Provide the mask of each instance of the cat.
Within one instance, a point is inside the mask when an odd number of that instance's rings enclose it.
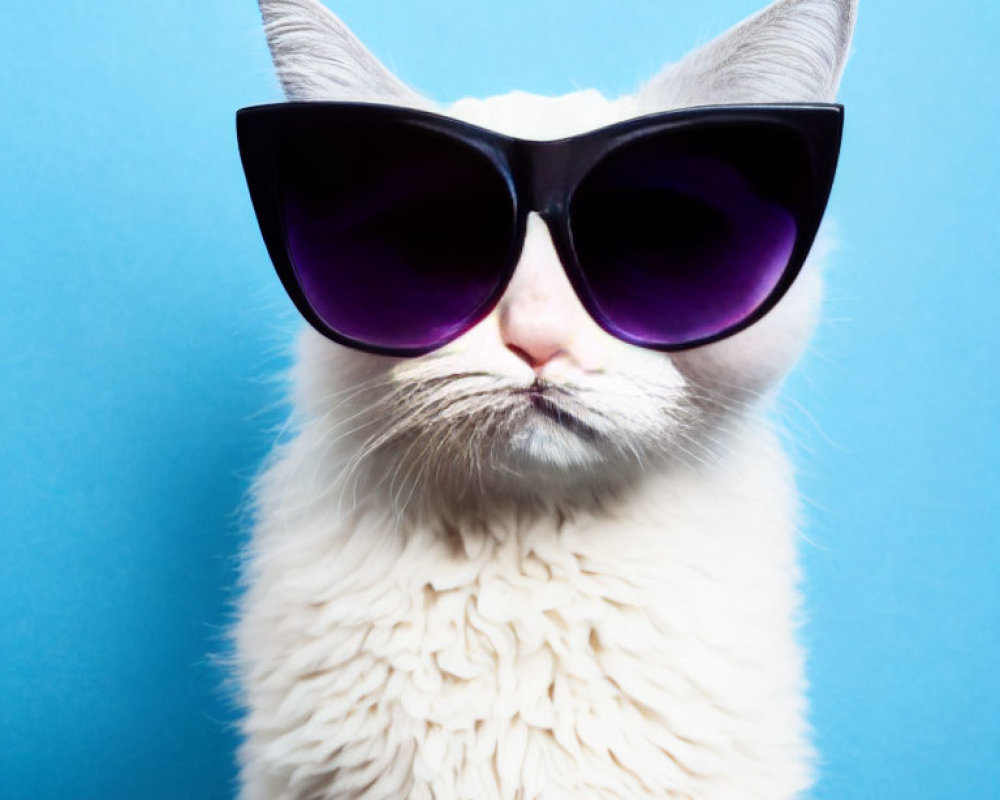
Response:
[[[245,589],[233,638],[244,707],[242,755],[242,800],[557,800],[684,798],[691,800],[785,800],[801,795],[813,781],[813,754],[806,725],[802,655],[794,634],[798,618],[797,503],[790,465],[763,410],[810,337],[821,297],[821,244],[779,306],[750,328],[714,344],[666,355],[612,339],[588,317],[567,282],[544,223],[533,214],[514,278],[496,310],[463,337],[423,357],[397,358],[360,353],[330,342],[307,326],[297,344],[290,439],[277,447],[255,487],[256,521],[244,568]],[[849,51],[857,0],[781,0],[661,72],[634,94],[610,100],[591,90],[552,99],[519,92],[440,108],[408,87],[378,62],[333,14],[315,0],[260,0],[265,29],[278,76],[288,99],[366,101],[434,110],[505,134],[538,139],[567,136],[654,111],[717,103],[833,100]],[[523,402],[524,391],[540,376],[559,391],[588,436]]]

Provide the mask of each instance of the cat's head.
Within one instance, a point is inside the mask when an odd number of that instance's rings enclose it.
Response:
[[[561,266],[545,223],[533,214],[513,280],[495,311],[461,338],[425,356],[404,359],[360,353],[332,343],[307,327],[301,338],[297,369],[297,403],[306,435],[316,442],[315,456],[329,460],[332,475],[346,466],[355,486],[386,488],[401,506],[416,499],[476,503],[484,498],[584,499],[646,471],[710,463],[718,457],[732,428],[780,381],[799,356],[814,326],[822,288],[816,252],[779,305],[760,321],[736,335],[710,345],[671,354],[642,349],[611,337],[593,322],[576,297]],[[520,92],[479,100],[467,99],[442,108],[412,90],[391,73],[318,0],[261,0],[266,32],[281,84],[289,100],[342,100],[375,102],[434,110],[505,134],[536,139],[564,137],[655,111],[710,104],[833,100],[847,55],[856,12],[856,0],[781,0],[658,74],[635,94],[609,100],[592,90],[550,99]]]

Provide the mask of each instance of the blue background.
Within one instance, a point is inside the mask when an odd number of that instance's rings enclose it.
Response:
[[[253,1],[4,0],[0,14],[0,421],[0,798],[225,798],[235,786],[233,712],[211,653],[221,653],[234,590],[236,552],[245,535],[244,491],[282,416],[277,374],[297,320],[274,278],[252,216],[236,154],[232,112],[238,107],[279,98]],[[1000,500],[997,487],[1000,206],[1000,7],[992,0],[907,4],[863,1],[855,54],[842,89],[850,120],[832,208],[843,243],[830,272],[826,319],[812,351],[792,380],[781,411],[800,469],[809,522],[804,549],[813,712],[824,767],[816,798],[1000,798]],[[548,94],[591,86],[617,94],[758,8],[757,0],[586,0],[480,2],[340,0],[336,9],[368,45],[407,81],[442,101],[521,88]]]

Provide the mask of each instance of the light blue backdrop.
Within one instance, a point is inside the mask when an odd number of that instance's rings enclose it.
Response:
[[[282,416],[272,375],[284,364],[283,346],[297,322],[273,275],[253,220],[236,154],[232,114],[239,106],[278,99],[254,1],[4,0],[0,13],[0,418],[3,422],[0,480],[0,798],[224,799],[234,787],[232,712],[210,653],[221,652],[242,530],[241,497]],[[825,323],[811,355],[791,382],[783,413],[797,454],[809,520],[804,546],[813,713],[824,764],[817,799],[1000,797],[1000,501],[997,486],[1000,276],[1000,7],[992,0],[916,3],[863,1],[856,50],[841,94],[849,113],[843,164],[832,205],[843,243],[832,269]],[[757,0],[570,0],[463,3],[438,0],[341,0],[338,11],[375,52],[410,82],[439,99],[523,88],[550,94],[590,86],[618,93],[757,8]]]

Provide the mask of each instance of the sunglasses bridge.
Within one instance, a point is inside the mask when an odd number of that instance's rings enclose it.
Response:
[[[512,177],[520,215],[536,212],[549,224],[564,213],[569,199],[569,175],[579,171],[579,153],[575,153],[566,140],[541,141],[527,140],[517,140],[510,155]]]

